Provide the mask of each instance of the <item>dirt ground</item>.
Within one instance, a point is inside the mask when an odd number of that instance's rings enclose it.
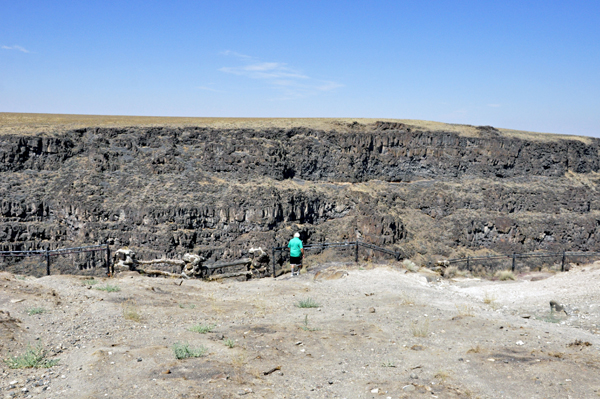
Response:
[[[411,274],[397,264],[381,265],[327,264],[296,277],[284,276],[244,282],[211,282],[143,277],[129,271],[111,279],[97,279],[96,284],[80,276],[23,277],[0,272],[0,356],[4,359],[22,354],[30,346],[42,345],[49,359],[61,359],[51,368],[11,369],[3,362],[0,366],[0,398],[368,398],[592,398],[600,396],[600,317],[600,264],[578,266],[563,274],[537,273],[519,276],[516,281],[494,281],[464,278],[444,280],[426,271]],[[172,347],[177,343],[188,344],[193,349],[206,348],[205,356],[178,360]],[[550,299],[566,305],[569,316],[562,312],[550,313]],[[200,325],[214,327],[209,333],[192,332],[189,328]],[[310,298],[318,307],[302,308],[298,305]],[[108,285],[120,287],[118,293],[97,290]]]

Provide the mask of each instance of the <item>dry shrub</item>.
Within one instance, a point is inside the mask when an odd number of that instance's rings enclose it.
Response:
[[[123,310],[122,308],[123,317],[128,320],[131,320],[136,322],[140,322],[141,320],[141,315],[138,308],[136,304],[133,300],[129,300],[123,304]]]
[[[502,270],[495,273],[495,277],[502,281],[511,280],[515,280],[516,278],[513,272],[509,270]]]
[[[455,306],[458,312],[458,315],[464,317],[469,316],[467,317],[472,317],[474,316],[472,307],[471,307],[467,305],[460,305],[456,304]]]
[[[419,268],[415,263],[408,259],[404,259],[402,263],[403,267],[407,269],[410,272],[416,272],[420,269]]]
[[[403,292],[400,297],[401,303],[401,304],[406,305],[414,305],[415,303],[415,301],[414,296],[411,295],[405,292]]]
[[[443,276],[446,278],[452,278],[457,276],[458,272],[458,268],[455,266],[448,266],[444,271]]]
[[[425,319],[422,323],[418,322],[418,321],[411,325],[410,330],[413,336],[416,337],[426,337],[428,336],[429,328],[429,319]]]
[[[482,348],[478,345],[477,346],[468,350],[467,353],[480,353],[482,352]]]
[[[490,271],[482,265],[480,264],[472,266],[471,270],[471,274],[474,276],[484,278],[489,278],[490,276]]]
[[[493,295],[491,295],[487,292],[486,292],[483,299],[483,302],[488,305],[494,310],[498,309],[498,305],[496,301],[498,299]]]
[[[443,382],[444,382],[450,377],[450,373],[447,371],[443,370],[439,370],[434,376],[434,378],[435,378]]]

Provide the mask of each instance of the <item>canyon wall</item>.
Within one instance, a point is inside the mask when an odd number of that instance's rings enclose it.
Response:
[[[600,142],[596,139],[567,139],[541,135],[531,139],[512,137],[490,127],[477,127],[475,136],[446,131],[428,131],[400,123],[378,122],[370,125],[356,124],[324,130],[307,128],[221,129],[206,127],[91,127],[51,132],[0,134],[0,250],[30,250],[106,242],[135,249],[142,259],[180,256],[186,252],[199,253],[211,261],[243,257],[251,247],[285,245],[294,231],[300,231],[306,243],[360,239],[402,252],[404,256],[423,260],[474,253],[483,249],[497,252],[547,250],[600,250],[600,202],[597,196]]]

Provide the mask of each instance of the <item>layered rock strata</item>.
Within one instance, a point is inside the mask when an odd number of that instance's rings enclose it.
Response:
[[[453,256],[485,249],[497,252],[547,250],[600,250],[600,202],[598,198],[599,141],[595,139],[567,139],[541,134],[530,139],[511,136],[489,127],[476,128],[476,134],[466,135],[450,131],[429,131],[401,123],[382,122],[368,125],[357,124],[324,130],[307,128],[221,129],[206,127],[92,127],[52,132],[4,134],[0,136],[0,245],[2,250],[27,250],[106,242],[134,249],[140,259],[171,258],[192,252],[212,261],[246,257],[251,247],[269,248],[285,244],[295,230],[300,232],[307,243],[363,240],[404,253],[407,257],[424,259]]]

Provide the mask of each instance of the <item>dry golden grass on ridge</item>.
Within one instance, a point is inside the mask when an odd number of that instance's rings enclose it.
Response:
[[[97,115],[14,113],[0,112],[0,134],[24,134],[51,133],[86,127],[167,126],[176,127],[191,126],[210,127],[223,129],[242,128],[250,128],[259,129],[304,127],[313,129],[346,131],[350,130],[350,125],[355,122],[368,128],[374,127],[375,122],[380,121],[403,123],[418,130],[451,132],[467,137],[478,137],[480,133],[476,126],[407,119],[369,118],[223,118],[201,117],[161,117],[139,116]],[[540,133],[498,128],[500,132],[506,136],[529,140],[543,141],[565,139],[577,140],[589,143],[591,139],[589,137]]]

